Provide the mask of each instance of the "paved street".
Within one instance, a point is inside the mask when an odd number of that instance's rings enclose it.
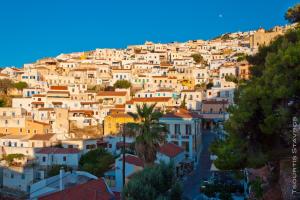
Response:
[[[202,151],[200,155],[200,161],[196,167],[196,168],[192,174],[190,174],[184,182],[183,185],[184,192],[183,196],[188,199],[190,200],[194,200],[195,199],[200,195],[199,190],[201,180],[206,179],[210,176],[210,166],[211,168],[210,154],[208,149],[210,144],[211,144],[215,137],[215,134],[209,131],[205,131],[203,134],[203,147]]]

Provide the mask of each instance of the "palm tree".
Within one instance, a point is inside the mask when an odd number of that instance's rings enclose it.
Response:
[[[160,144],[164,142],[166,134],[166,129],[165,125],[159,122],[159,119],[163,114],[155,109],[156,103],[149,106],[146,104],[141,105],[143,106],[138,105],[136,106],[137,110],[137,113],[129,113],[138,123],[127,123],[126,126],[131,134],[136,137],[135,144],[135,149],[138,156],[144,161],[145,165],[149,165],[153,164],[156,158],[156,154]]]

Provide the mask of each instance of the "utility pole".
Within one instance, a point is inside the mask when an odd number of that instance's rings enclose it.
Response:
[[[123,150],[122,155],[123,153],[122,166],[122,173],[123,187],[124,189],[125,183],[125,124],[124,122],[122,129],[123,145]]]

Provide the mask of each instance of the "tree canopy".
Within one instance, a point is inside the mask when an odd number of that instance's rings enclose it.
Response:
[[[122,194],[123,199],[132,200],[141,200],[139,199],[148,200],[158,199],[173,200],[181,200],[182,193],[182,189],[180,183],[176,182],[176,178],[174,174],[174,168],[172,164],[159,163],[161,164],[151,167],[147,167],[143,170],[135,174],[123,189]]]
[[[15,83],[14,82],[13,87],[19,90],[22,90],[28,87],[28,84],[25,82],[20,81],[20,82]]]
[[[163,114],[155,109],[156,104],[148,105],[144,104],[141,106],[137,104],[137,113],[129,113],[138,123],[130,123],[126,124],[126,128],[136,137],[135,148],[138,155],[146,164],[153,164],[156,158],[156,153],[160,143],[165,142],[165,137],[166,129],[164,125],[159,122],[159,119]]]
[[[114,84],[114,88],[125,88],[126,89],[131,87],[131,82],[126,80],[117,80]]]
[[[229,108],[230,118],[225,124],[225,128],[229,135],[228,139],[224,141],[217,141],[210,149],[219,157],[215,162],[217,168],[224,169],[240,169],[246,167],[258,167],[263,165],[270,161],[275,161],[283,157],[287,156],[285,153],[290,142],[292,117],[295,116],[299,117],[300,112],[300,29],[290,31],[283,36],[278,38],[268,46],[260,48],[257,54],[248,58],[249,63],[254,65],[251,69],[251,77],[249,81],[239,87],[236,98],[236,105]]]
[[[197,53],[196,54],[192,54],[191,56],[197,64],[204,62],[204,60],[202,56],[200,55],[202,54]]]
[[[103,176],[104,172],[105,172],[110,169],[111,166],[115,161],[113,156],[105,150],[101,148],[97,148],[99,149],[92,150],[81,156],[79,163],[79,168],[84,171],[86,171],[98,177],[99,177]]]
[[[293,23],[300,22],[300,4],[298,4],[293,7],[288,9],[288,10],[285,15],[285,19],[289,21],[291,23]]]

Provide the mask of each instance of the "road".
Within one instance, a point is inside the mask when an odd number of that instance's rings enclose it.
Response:
[[[200,154],[200,159],[195,169],[187,178],[183,183],[183,189],[184,193],[183,194],[184,198],[191,200],[195,200],[200,195],[199,191],[200,185],[201,180],[206,179],[211,175],[210,169],[212,163],[210,159],[209,147],[212,142],[213,142],[215,138],[215,134],[209,131],[205,131],[203,132],[202,141],[203,141],[202,145],[202,150]]]

